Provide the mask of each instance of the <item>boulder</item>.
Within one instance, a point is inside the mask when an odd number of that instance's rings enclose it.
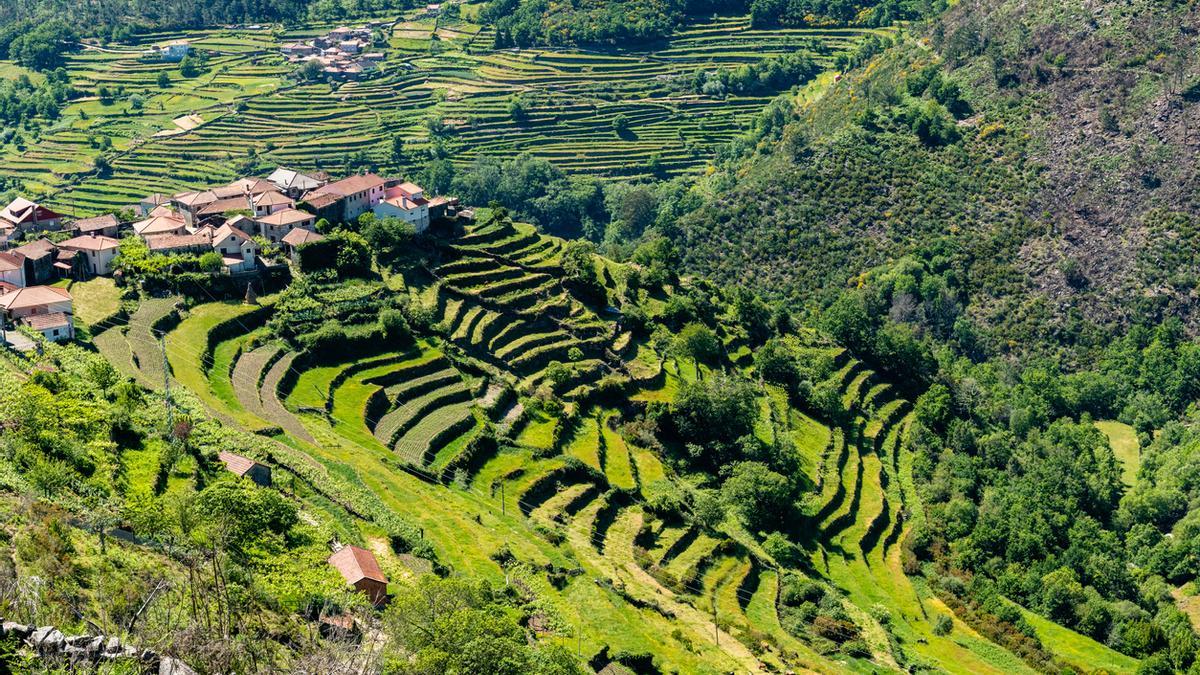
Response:
[[[32,632],[31,626],[10,621],[4,621],[0,628],[0,633],[6,636],[11,635],[15,636],[23,640],[29,637]]]
[[[121,643],[118,637],[114,636],[108,639],[103,649],[105,654],[116,654],[120,652],[122,647]]]
[[[171,657],[163,657],[160,662],[158,671],[158,675],[197,675],[196,671],[181,660]]]
[[[43,626],[35,630],[32,634],[29,639],[30,644],[42,652],[52,652],[61,651],[65,643],[65,637],[62,632],[53,626]]]
[[[90,660],[89,655],[83,647],[75,645],[66,645],[62,652],[63,655],[73,662],[84,661]]]

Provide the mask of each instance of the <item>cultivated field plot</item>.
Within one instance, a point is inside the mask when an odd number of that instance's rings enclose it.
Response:
[[[716,98],[692,93],[686,84],[699,71],[732,68],[771,56],[805,51],[827,66],[840,51],[853,48],[868,30],[752,30],[746,17],[716,18],[693,25],[653,49],[636,52],[493,50],[491,31],[465,22],[412,22],[401,17],[389,30],[386,59],[377,78],[337,85],[298,82],[277,49],[282,42],[320,31],[315,27],[282,35],[266,31],[219,30],[142,36],[140,43],[89,49],[70,55],[67,67],[77,87],[89,96],[72,104],[35,138],[0,147],[0,177],[21,180],[26,192],[72,214],[90,214],[127,206],[153,191],[168,193],[231,180],[243,166],[283,164],[300,169],[341,168],[347,155],[362,151],[377,165],[394,171],[422,166],[435,143],[457,165],[467,165],[480,156],[510,157],[525,152],[552,161],[569,172],[605,177],[667,175],[702,170],[728,141],[741,132],[773,94]],[[207,69],[195,78],[183,78],[176,63],[144,62],[138,57],[145,46],[181,37],[208,54]],[[392,156],[392,139],[405,139],[405,158]],[[112,168],[98,176],[94,160],[102,153]],[[509,104],[518,95],[525,112],[514,117]],[[626,125],[619,133],[613,122],[620,117]],[[187,118],[186,130],[174,120]],[[164,72],[168,86],[158,86]]]

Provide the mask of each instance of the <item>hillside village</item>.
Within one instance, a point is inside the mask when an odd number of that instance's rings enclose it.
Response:
[[[302,67],[311,61],[320,65],[320,72],[332,79],[342,80],[359,79],[377,74],[385,55],[377,49],[374,33],[380,26],[379,22],[372,22],[363,27],[357,28],[338,27],[321,36],[305,41],[284,43],[280,48],[282,55],[291,63]]]
[[[400,179],[386,179],[369,172],[334,180],[324,174],[310,175],[280,167],[265,178],[242,178],[226,185],[168,195],[152,194],[121,212],[74,220],[22,197],[12,200],[0,213],[0,330],[6,325],[31,331],[55,342],[74,338],[72,295],[59,283],[113,275],[122,246],[135,239],[153,256],[205,256],[217,263],[212,273],[226,276],[245,286],[260,276],[298,261],[301,249],[325,239],[321,232],[327,224],[351,222],[366,213],[403,222],[419,235],[439,220],[471,219],[470,210],[459,210],[457,199],[440,196],[427,197],[422,187]],[[25,349],[32,345],[10,331],[8,335]]]

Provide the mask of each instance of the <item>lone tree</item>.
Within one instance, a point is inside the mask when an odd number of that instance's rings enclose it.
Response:
[[[691,359],[698,367],[701,362],[710,362],[720,354],[720,343],[715,333],[702,323],[693,322],[684,326],[672,341],[671,350],[677,357]]]

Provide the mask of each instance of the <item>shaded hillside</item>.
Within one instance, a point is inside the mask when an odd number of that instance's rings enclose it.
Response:
[[[750,269],[757,285],[798,302],[830,295],[873,267],[911,253],[937,271],[954,269],[951,286],[990,353],[1051,338],[1055,344],[1099,345],[1113,329],[1136,320],[1180,313],[1194,329],[1193,273],[1186,269],[1195,258],[1193,181],[1196,107],[1195,9],[1166,3],[967,3],[958,4],[934,25],[917,30],[922,39],[906,38],[848,73],[793,121],[789,139],[765,157],[750,158],[721,198],[683,222],[690,266],[734,282]]]

